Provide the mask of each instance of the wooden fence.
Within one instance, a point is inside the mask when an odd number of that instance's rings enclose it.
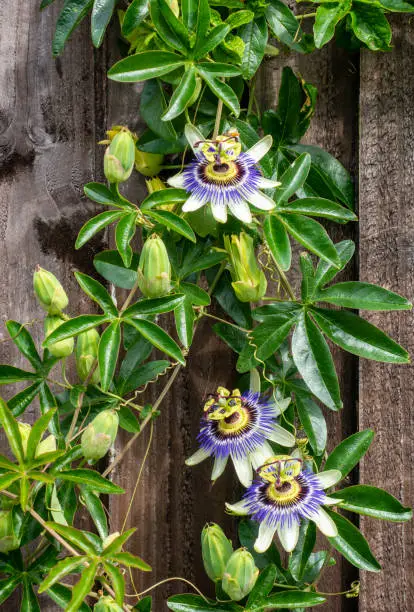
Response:
[[[92,255],[107,245],[100,240],[76,253],[72,248],[78,231],[93,209],[83,196],[83,183],[102,179],[102,149],[96,145],[112,122],[139,129],[138,102],[140,87],[107,81],[106,70],[116,60],[116,35],[113,31],[100,51],[93,51],[86,23],[73,37],[62,58],[55,61],[51,56],[51,43],[58,7],[38,13],[38,2],[2,0],[0,10],[0,316],[29,322],[41,316],[32,293],[32,272],[37,263],[54,272],[68,289],[71,312],[90,312],[90,303],[78,290],[72,273],[76,269],[92,274]],[[345,232],[358,243],[357,258],[347,277],[378,283],[413,299],[414,290],[414,53],[414,29],[406,15],[393,19],[394,49],[389,53],[350,54],[330,46],[307,57],[280,57],[265,64],[260,79],[261,100],[268,106],[275,106],[281,66],[290,64],[319,89],[319,100],[307,141],[322,146],[339,158],[354,176],[359,202],[359,226]],[[202,397],[221,383],[230,383],[234,376],[232,355],[210,332],[210,323],[202,324],[185,369],[179,375],[154,427],[152,448],[127,524],[139,526],[131,542],[132,549],[154,566],[152,576],[134,576],[137,590],[169,576],[183,576],[208,589],[200,559],[200,532],[205,521],[217,521],[233,534],[234,520],[223,515],[223,499],[237,499],[233,478],[222,478],[211,490],[208,466],[186,469],[182,460],[194,449]],[[359,428],[373,427],[377,433],[375,442],[353,480],[384,487],[408,504],[413,503],[413,463],[414,441],[411,412],[414,395],[414,377],[411,368],[360,361],[338,350],[335,354],[344,402],[344,412],[329,415],[329,447]],[[334,612],[408,612],[414,608],[413,524],[396,525],[363,518],[362,527],[384,569],[380,574],[361,573],[361,595],[359,599],[331,598],[322,609]],[[392,334],[402,344],[414,353],[414,320],[411,313],[371,314],[368,318]],[[113,474],[114,480],[131,493],[149,439],[147,431]],[[344,590],[359,574],[344,561],[325,573],[323,590],[333,592]],[[121,527],[128,498],[113,498],[109,509],[112,530]],[[167,610],[163,598],[186,587],[177,582],[156,590],[154,611]],[[0,343],[0,362],[22,365],[11,343]],[[1,610],[13,610],[19,604],[17,595],[1,606]],[[42,612],[56,611],[57,607],[43,599]],[[334,229],[336,239],[345,236],[343,229]],[[0,452],[7,445],[0,437]],[[137,198],[143,187],[135,185]],[[0,336],[6,337],[3,325]]]

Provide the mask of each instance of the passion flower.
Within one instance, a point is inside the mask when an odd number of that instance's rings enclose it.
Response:
[[[216,394],[212,395],[204,406],[204,413],[201,423],[200,431],[197,438],[200,446],[199,450],[186,460],[186,464],[191,466],[199,463],[211,455],[215,460],[211,478],[214,482],[223,472],[230,456],[240,482],[247,487],[251,485],[253,477],[253,470],[263,464],[273,453],[269,440],[288,447],[293,446],[296,439],[276,422],[277,413],[275,407],[261,398],[259,393],[248,392],[241,394],[237,388],[231,392],[223,387],[219,387]]]
[[[280,183],[263,177],[257,163],[269,150],[272,145],[272,136],[266,136],[246,152],[242,152],[239,136],[237,130],[232,130],[214,140],[206,140],[201,132],[193,125],[187,124],[185,128],[185,135],[195,154],[195,159],[180,173],[170,178],[167,182],[174,187],[183,188],[190,194],[183,206],[183,212],[192,212],[210,202],[213,215],[216,220],[223,223],[227,222],[227,209],[242,222],[248,223],[252,222],[252,218],[249,203],[262,210],[272,210],[275,205],[274,201],[259,190],[277,187]]]
[[[258,479],[253,482],[244,495],[243,499],[235,504],[226,504],[227,509],[231,512],[238,515],[248,515],[260,524],[258,535],[254,547],[257,552],[262,553],[268,549],[277,532],[283,548],[290,553],[296,546],[298,540],[300,523],[302,519],[312,520],[326,537],[336,537],[337,529],[335,524],[323,508],[324,505],[337,504],[340,500],[328,498],[323,490],[341,481],[342,475],[339,470],[329,470],[316,474],[303,467],[303,463],[300,459],[285,455],[270,457],[258,470]]]

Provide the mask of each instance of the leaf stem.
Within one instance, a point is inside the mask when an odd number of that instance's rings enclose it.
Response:
[[[296,301],[296,297],[294,293],[293,289],[288,280],[284,272],[281,268],[274,256],[271,250],[266,243],[266,245],[270,254],[280,279],[282,285],[292,301]]]

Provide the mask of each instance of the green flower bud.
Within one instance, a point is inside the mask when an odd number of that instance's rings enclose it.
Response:
[[[201,535],[202,555],[204,567],[207,574],[211,580],[215,581],[222,580],[226,565],[233,552],[233,548],[230,540],[228,539],[218,524],[208,524],[204,527]]]
[[[13,511],[11,510],[4,511],[0,511],[0,553],[7,553],[12,550],[19,548],[20,542],[16,535],[14,530]]]
[[[160,154],[151,153],[142,151],[135,147],[135,168],[138,172],[144,176],[149,177],[153,177],[159,174],[162,165],[164,160],[164,155]]]
[[[110,144],[107,148],[104,157],[104,172],[107,179],[110,183],[117,183],[126,181],[130,176],[134,167],[135,155],[135,145],[134,140],[130,132],[126,130],[122,130],[115,134]]]
[[[54,356],[58,358],[65,358],[72,354],[74,347],[74,338],[69,338],[54,343],[48,346],[50,353]],[[45,318],[44,324],[45,336],[46,338],[54,331],[64,323],[64,320],[58,316],[49,316]]]
[[[122,607],[119,606],[112,597],[106,596],[101,597],[94,607],[94,612],[122,612]]]
[[[141,253],[138,269],[138,284],[141,291],[146,298],[155,298],[167,295],[171,290],[171,268],[166,247],[160,237],[154,234],[146,240]]]
[[[84,457],[90,462],[96,461],[105,456],[116,438],[119,422],[119,418],[117,412],[113,410],[105,410],[94,418],[84,431],[81,438],[81,445]]]
[[[253,237],[243,232],[239,236],[233,235],[230,237],[224,236],[224,244],[229,256],[231,264],[231,275],[233,280],[232,285],[238,299],[243,302],[255,302],[261,299],[265,295],[267,287],[267,282],[264,273],[258,266],[255,254]]]
[[[232,600],[237,601],[242,599],[251,592],[255,584],[260,571],[256,566],[252,555],[245,548],[240,548],[233,553],[227,563],[223,577],[222,583],[222,587],[225,592]]]
[[[31,425],[22,422],[18,422],[18,427],[22,440],[22,445],[24,454],[26,457],[28,439],[30,435],[31,429]]]
[[[68,306],[68,298],[66,293],[58,279],[50,272],[38,266],[37,267],[33,279],[34,290],[41,307],[50,314],[58,314]]]
[[[96,329],[92,329],[78,335],[76,345],[76,350],[75,354],[77,371],[79,378],[84,382],[88,377],[93,366],[95,368],[90,380],[91,384],[97,384],[100,380],[100,375],[99,370],[96,366],[96,360],[98,355],[98,351],[100,336]]]

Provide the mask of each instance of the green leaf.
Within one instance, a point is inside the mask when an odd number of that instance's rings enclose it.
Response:
[[[38,394],[41,388],[42,384],[41,382],[37,382],[22,391],[13,396],[8,402],[8,406],[15,417],[20,416],[31,403]]]
[[[236,94],[232,88],[217,78],[213,77],[210,73],[199,67],[198,66],[198,71],[205,81],[212,92],[229,108],[236,117],[238,117],[240,113],[240,105]]]
[[[126,210],[130,210],[135,208],[133,204],[132,204],[109,189],[103,184],[95,182],[91,182],[84,186],[84,194],[90,199],[102,205],[117,207]]]
[[[336,25],[347,15],[351,8],[352,4],[352,0],[344,0],[340,3],[335,2],[324,4],[318,7],[315,18],[314,27],[313,26],[315,45],[317,48],[321,48],[333,38],[335,31]]]
[[[124,490],[101,476],[98,472],[90,469],[80,468],[70,470],[66,470],[59,472],[59,479],[66,481],[73,482],[79,485],[89,485],[93,491],[101,493],[116,494],[120,494],[124,493]]]
[[[76,250],[80,248],[85,244],[97,233],[115,221],[122,217],[124,213],[120,211],[105,211],[90,219],[85,223],[79,232],[75,245]]]
[[[198,242],[197,245],[191,245],[186,254],[179,272],[180,279],[183,279],[187,277],[191,274],[205,270],[214,266],[226,259],[227,255],[224,251],[215,250],[208,248],[206,249],[202,243]]]
[[[19,470],[19,466],[18,466],[14,463],[12,463],[9,459],[2,455],[0,455],[0,469],[6,470],[7,471],[11,471],[18,472]]]
[[[263,59],[268,39],[268,29],[265,17],[261,16],[241,27],[238,33],[245,44],[243,57],[241,65],[242,74],[245,79],[250,80],[257,71]]]
[[[34,458],[36,451],[41,439],[57,409],[53,408],[41,416],[33,425],[30,432],[27,442],[26,459],[29,465]]]
[[[100,283],[91,277],[80,272],[75,272],[76,279],[82,290],[94,301],[99,305],[106,314],[114,317],[118,316],[118,311],[111,297],[105,287]]]
[[[106,513],[105,509],[98,495],[97,495],[91,491],[85,486],[82,490],[82,497],[84,501],[90,515],[96,527],[100,537],[103,539],[108,536],[108,527]]]
[[[268,215],[264,221],[263,228],[266,241],[273,258],[283,271],[289,271],[291,264],[291,259],[292,255],[290,241],[286,230],[282,222],[275,215]]]
[[[0,398],[0,424],[2,425],[12,452],[20,464],[24,464],[24,453],[21,434],[20,433],[17,422],[6,403]],[[5,488],[3,484],[2,488]]]
[[[239,119],[235,119],[234,123],[239,132],[241,140],[246,149],[249,149],[259,142],[260,138],[255,129],[248,123]],[[273,162],[271,158],[271,153],[267,153],[260,161],[260,165],[264,172],[266,176],[272,176],[273,172]]]
[[[225,38],[230,31],[230,27],[226,24],[221,24],[212,28],[208,35],[202,38],[204,39],[197,38],[196,44],[193,53],[196,60],[204,57],[211,51],[217,47]]]
[[[275,198],[276,204],[280,205],[283,202],[287,202],[290,198],[303,184],[305,182],[308,175],[311,163],[311,158],[309,154],[305,153],[297,158],[287,169],[280,178],[281,185],[277,189]]]
[[[71,589],[60,584],[56,584],[47,590],[47,595],[58,605],[63,609],[66,609],[70,601],[72,594]],[[91,612],[91,608],[87,604],[83,603],[79,607],[78,612]]]
[[[280,555],[274,542],[272,542],[269,548],[263,553],[256,553],[254,549],[254,544],[258,536],[259,524],[251,520],[243,519],[239,522],[238,531],[238,535],[241,546],[246,547],[253,556],[255,561],[256,566],[260,569],[264,569],[270,563],[275,564],[280,572],[282,569]]]
[[[414,5],[410,3],[403,0],[379,0],[379,4],[384,8],[390,11],[395,12],[400,12],[409,13],[414,12]]]
[[[170,362],[166,360],[160,360],[156,361],[151,361],[143,365],[139,365],[134,369],[131,370],[128,376],[124,378],[120,378],[120,382],[118,384],[118,389],[121,395],[124,395],[133,391],[145,385],[149,382],[157,378],[161,374],[165,373],[166,369],[170,366]]]
[[[151,612],[152,606],[152,598],[151,596],[147,596],[142,599],[135,605],[134,610],[136,610],[140,612]]]
[[[358,568],[368,571],[377,572],[381,570],[381,566],[375,558],[372,553],[367,542],[359,530],[348,520],[344,517],[334,512],[327,510],[331,519],[333,520],[338,530],[338,535],[334,537],[329,537],[328,539],[332,546],[337,550],[351,563]]]
[[[118,223],[116,229],[115,236],[117,249],[122,258],[124,265],[128,268],[131,264],[133,253],[130,243],[135,234],[137,216],[135,212],[124,216]]]
[[[158,210],[150,209],[146,211],[146,214],[171,230],[183,236],[192,242],[196,242],[196,237],[191,227],[186,220],[171,212],[166,210]]]
[[[118,552],[124,544],[132,535],[136,530],[136,528],[132,528],[115,537],[102,551],[102,556],[110,558],[113,554]]]
[[[381,287],[368,283],[356,281],[348,281],[333,285],[325,289],[319,291],[315,296],[315,301],[322,301],[352,309],[382,311],[407,310],[412,308],[412,304],[405,298],[395,293]]]
[[[311,218],[302,215],[290,214],[288,215],[277,215],[279,219],[284,225],[286,229],[293,237],[310,251],[338,268],[340,265],[340,261],[334,245],[326,231],[318,222]]]
[[[308,314],[303,313],[300,317],[292,338],[292,355],[296,366],[305,382],[314,395],[319,399],[327,406],[333,410],[338,410],[342,408],[342,402],[340,396],[339,384],[335,368],[329,348],[321,333],[311,319]]]
[[[163,189],[159,191],[156,191],[151,194],[142,202],[141,206],[141,210],[146,212],[150,209],[156,206],[168,204],[184,203],[188,198],[188,193],[183,189],[167,188],[169,189]]]
[[[232,30],[240,27],[241,26],[251,22],[254,18],[254,12],[250,10],[239,10],[239,11],[232,13],[227,17],[226,22],[231,28]]]
[[[229,64],[216,62],[212,63],[208,62],[199,62],[196,66],[206,72],[210,73],[214,77],[235,77],[241,74],[241,70],[236,66]]]
[[[122,24],[122,34],[125,38],[129,37],[140,24],[144,20],[148,14],[148,0],[133,0],[126,11],[124,17]]]
[[[267,6],[265,14],[268,23],[276,38],[281,42],[292,49],[300,53],[305,53],[312,48],[307,49],[307,45],[303,40],[303,33],[300,27],[299,23],[294,14],[281,0],[270,0],[270,4]]]
[[[326,602],[326,598],[321,595],[304,591],[293,591],[286,591],[277,593],[272,595],[266,599],[261,607],[256,607],[254,612],[264,611],[269,608],[274,609],[284,609],[288,608],[289,610],[305,608],[317,606]]]
[[[185,348],[188,348],[191,344],[193,339],[195,315],[192,304],[190,299],[186,297],[174,311],[175,323],[179,339]]]
[[[108,281],[112,283],[116,286],[125,289],[132,289],[137,280],[137,271],[139,258],[138,255],[133,255],[132,261],[130,267],[125,267],[121,257],[117,251],[113,250],[107,250],[96,255],[93,261],[94,266],[100,275]]]
[[[0,580],[0,604],[4,603],[10,596],[21,582],[21,576],[19,575],[17,576],[13,576],[6,579]]]
[[[124,318],[139,318],[143,316],[152,314],[155,315],[170,312],[179,306],[183,301],[185,297],[183,294],[174,294],[159,298],[142,299],[126,309],[123,313]]]
[[[285,203],[278,207],[278,212],[289,213],[298,213],[310,216],[323,217],[335,221],[345,222],[357,220],[357,216],[348,208],[343,207],[335,202],[327,199],[315,197],[316,198],[302,198],[289,203]]]
[[[111,323],[105,330],[102,335],[99,343],[98,356],[99,367],[101,382],[101,386],[104,391],[108,390],[114,374],[118,358],[121,341],[121,337],[120,322],[117,320]]]
[[[87,556],[79,556],[75,557],[67,557],[57,562],[57,563],[51,570],[48,575],[39,586],[39,593],[43,593],[56,583],[69,574],[77,572],[89,559]]]
[[[178,290],[186,295],[190,300],[193,305],[200,306],[206,306],[210,304],[211,300],[209,294],[205,290],[198,286],[194,284],[185,282],[182,281],[179,285]]]
[[[188,106],[192,98],[196,88],[196,75],[194,66],[191,66],[183,75],[179,84],[173,93],[168,108],[161,117],[163,121],[169,121],[179,116]]]
[[[112,560],[117,562],[128,567],[133,567],[141,570],[142,571],[151,571],[151,567],[144,561],[138,557],[128,552],[121,552],[110,555]]]
[[[307,395],[296,390],[295,391],[296,406],[299,418],[311,445],[316,455],[319,456],[324,452],[327,440],[327,429],[325,419],[322,411],[318,405]]]
[[[95,47],[99,47],[102,43],[105,32],[114,11],[116,0],[94,0],[91,18],[91,27],[92,41]]]
[[[296,581],[301,581],[308,561],[316,542],[316,526],[312,521],[302,520],[300,525],[299,538],[296,546],[289,559],[289,570]]]
[[[181,364],[185,366],[185,360],[179,347],[175,341],[161,328],[152,322],[141,319],[139,320],[129,320],[124,321],[139,331],[142,335],[146,339],[157,348],[168,355]]]
[[[300,267],[302,275],[301,286],[301,299],[303,303],[307,303],[311,301],[314,292],[315,276],[315,272],[312,261],[311,256],[305,252],[300,254],[299,260],[300,262]]]
[[[265,321],[256,327],[250,334],[252,344],[257,347],[256,356],[258,360],[266,360],[277,350],[288,335],[297,318],[293,317],[289,317],[285,315],[268,316]]]
[[[104,565],[105,570],[109,577],[113,589],[115,593],[115,600],[118,605],[122,606],[124,600],[125,592],[125,583],[124,578],[119,568],[111,563],[105,562]]]
[[[252,607],[253,610],[255,605],[260,605],[262,599],[268,595],[272,589],[276,581],[277,575],[277,569],[275,564],[270,564],[262,570],[255,584],[253,589],[250,593],[246,604],[249,610]]]
[[[389,50],[392,36],[392,30],[381,8],[360,2],[352,2],[351,19],[352,29],[356,37],[364,43],[367,47],[373,51],[385,51]]]
[[[67,608],[66,607],[66,612],[78,612],[80,606],[85,599],[87,595],[91,590],[94,584],[97,565],[96,563],[91,563],[82,573],[81,578],[77,584],[73,587],[72,592],[72,597],[70,602]]]
[[[187,54],[188,48],[189,34],[184,25],[179,21],[165,1],[166,0],[150,0],[150,14],[157,33],[167,45],[175,49],[184,55]]]
[[[113,80],[121,82],[138,82],[166,75],[184,64],[184,59],[180,56],[171,52],[161,51],[146,51],[128,57],[117,62],[108,72],[108,77]]]
[[[152,79],[145,84],[140,101],[140,114],[143,120],[153,132],[166,141],[177,140],[177,134],[171,121],[160,121],[160,118],[166,110],[167,106],[163,89],[161,83],[158,79]],[[164,190],[150,194],[155,198],[157,194],[162,194]],[[140,148],[140,143],[138,140],[138,148]],[[144,210],[143,204],[140,210]],[[144,202],[148,200],[147,198]]]
[[[320,260],[317,267],[315,277],[315,287],[318,288],[330,282],[336,275],[339,271],[343,269],[353,256],[355,249],[355,243],[351,240],[345,240],[334,245],[340,261],[340,267],[338,268],[323,260]]]
[[[315,319],[324,334],[328,336],[332,341],[345,350],[360,357],[382,362],[393,363],[409,363],[410,359],[408,354],[404,349],[376,327],[360,317],[349,311],[337,311],[319,308],[314,308],[312,312]]]
[[[181,4],[182,6],[183,20],[189,30],[194,31],[196,35],[195,38],[195,47],[199,47],[203,41],[204,41],[210,26],[210,20],[211,14],[208,0],[183,0]]]
[[[335,469],[340,471],[344,479],[349,473],[359,462],[368,450],[374,438],[374,431],[367,429],[356,433],[343,440],[332,452],[328,457],[324,469],[327,470]]]
[[[39,374],[31,372],[28,372],[19,368],[7,365],[0,365],[0,385],[6,384],[10,384],[27,380],[39,380]]]
[[[77,335],[83,332],[97,327],[100,325],[109,321],[108,317],[105,315],[81,315],[68,321],[66,321],[61,325],[44,340],[43,344],[44,348],[58,341],[66,339]]]
[[[217,603],[214,601],[206,601],[206,599],[197,595],[189,594],[184,594],[180,595],[174,595],[167,600],[167,607],[175,612],[240,612],[244,609],[233,603]]]
[[[338,491],[333,495],[341,499],[340,507],[346,510],[384,520],[396,522],[404,522],[412,519],[412,512],[411,508],[406,508],[393,496],[387,492],[374,486],[364,485],[356,485]]]
[[[10,337],[19,350],[28,360],[35,369],[41,368],[42,362],[36,348],[32,337],[23,324],[13,320],[6,321],[6,327]]]
[[[12,484],[23,477],[21,475],[20,473],[9,473],[1,476],[0,477],[0,491],[7,489]]]
[[[67,41],[75,28],[79,25],[89,11],[92,6],[93,0],[65,0],[62,10],[59,15],[56,24],[54,37],[52,45],[53,56],[55,57],[61,54]]]

